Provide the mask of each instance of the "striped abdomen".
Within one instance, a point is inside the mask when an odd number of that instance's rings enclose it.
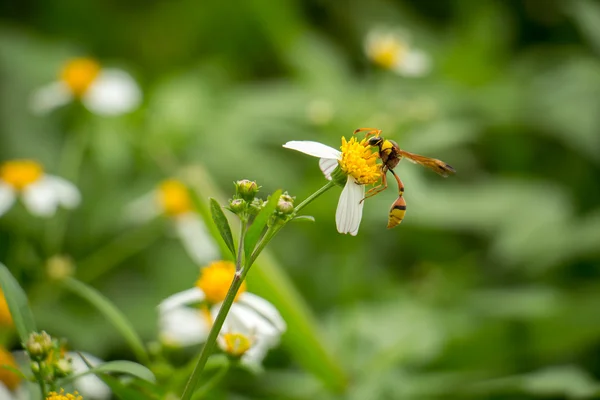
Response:
[[[387,229],[393,228],[401,223],[403,219],[406,212],[406,203],[403,196],[401,195],[395,200],[390,209],[388,222]]]

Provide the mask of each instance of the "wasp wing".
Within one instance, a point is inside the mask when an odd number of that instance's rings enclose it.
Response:
[[[456,172],[454,168],[448,164],[440,160],[428,157],[423,156],[398,149],[401,156],[405,158],[414,163],[419,164],[432,170],[438,174],[444,177],[448,177],[450,174],[454,174]]]

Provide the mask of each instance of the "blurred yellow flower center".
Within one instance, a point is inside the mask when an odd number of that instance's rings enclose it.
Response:
[[[246,336],[240,333],[226,333],[222,335],[224,348],[222,349],[229,354],[238,357],[243,355],[249,350],[252,345],[252,340]]]
[[[391,38],[383,38],[371,44],[372,47],[370,52],[373,62],[387,69],[393,68],[403,58],[407,51],[407,46],[402,42],[395,38],[389,37]]]
[[[192,210],[192,203],[188,193],[188,189],[182,182],[172,179],[164,181],[159,185],[158,192],[159,203],[166,214],[173,216],[184,214]]]
[[[76,390],[73,394],[67,393],[65,395],[64,389],[61,389],[60,393],[54,392],[50,392],[46,398],[46,400],[83,400],[83,397],[79,395],[77,391]]]
[[[343,172],[353,177],[357,183],[363,185],[376,183],[380,178],[381,174],[380,164],[375,163],[379,155],[371,151],[366,139],[359,142],[353,137],[348,141],[342,136],[342,144],[341,148],[342,154],[339,164]]]
[[[15,390],[19,385],[21,381],[21,377],[13,372],[5,368],[0,368],[0,380],[5,386],[11,390]],[[0,365],[6,365],[14,368],[19,369],[11,353],[5,349],[0,347]]]
[[[196,285],[205,295],[206,301],[211,304],[217,304],[222,302],[225,298],[233,279],[235,272],[235,266],[232,262],[226,261],[216,261],[207,266],[202,269],[199,279],[197,280]],[[235,301],[246,289],[246,283],[243,282],[236,296]]]
[[[43,174],[43,167],[38,163],[31,160],[15,160],[13,161],[7,161],[0,166],[0,179],[5,183],[17,190],[22,190],[27,186],[39,180]]]
[[[76,58],[67,62],[60,73],[60,79],[67,84],[75,96],[80,96],[84,94],[97,77],[100,71],[100,65],[95,60],[87,58]]]
[[[13,320],[4,295],[3,291],[0,289],[0,326],[13,326]]]

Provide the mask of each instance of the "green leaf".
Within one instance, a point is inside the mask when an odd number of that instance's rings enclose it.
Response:
[[[147,393],[143,393],[133,387],[126,385],[118,379],[114,377],[102,374],[100,377],[109,387],[114,395],[118,398],[122,400],[159,400],[159,396]]]
[[[277,190],[270,196],[268,201],[258,214],[254,219],[247,232],[244,241],[244,250],[246,259],[250,259],[249,258],[261,236],[268,222],[276,207],[282,192],[281,190]]]
[[[267,251],[263,251],[247,277],[248,285],[252,292],[257,294],[271,302],[278,310],[286,322],[287,330],[282,339],[282,343],[287,350],[301,366],[316,376],[333,391],[342,392],[347,384],[347,378],[337,359],[332,356],[323,342],[319,327],[306,303],[282,268]]]
[[[82,376],[90,374],[109,373],[127,374],[149,382],[155,382],[154,374],[147,368],[140,364],[134,362],[123,360],[119,360],[117,361],[112,361],[101,364],[91,368],[88,370],[80,374],[70,376],[64,379],[63,382],[70,382]],[[89,367],[90,364],[85,359],[84,355],[79,354],[79,355]]]
[[[302,216],[297,216],[292,219],[291,221],[304,222],[315,222],[315,218],[312,216],[304,215],[300,215]]]
[[[22,343],[25,343],[31,333],[37,331],[34,318],[28,302],[27,296],[17,281],[12,275],[6,266],[0,263],[0,281],[13,321]]]
[[[235,257],[235,247],[231,230],[229,223],[223,211],[221,206],[214,198],[210,198],[210,206],[212,218],[219,231],[219,233],[234,257]]]
[[[137,358],[144,363],[149,363],[149,358],[147,352],[140,338],[130,323],[119,309],[103,295],[95,289],[73,278],[67,278],[62,281],[65,288],[87,301],[95,307],[107,318],[126,340],[136,355]]]

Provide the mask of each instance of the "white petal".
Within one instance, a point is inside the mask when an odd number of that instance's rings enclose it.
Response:
[[[55,176],[51,175],[46,175],[45,180],[54,187],[54,190],[56,194],[59,204],[66,208],[70,208],[69,209],[77,207],[81,201],[81,196],[79,191],[76,186],[72,183],[60,177]]]
[[[268,320],[282,333],[286,331],[287,326],[279,312],[274,305],[265,299],[252,293],[245,292],[239,296],[238,303],[246,304]]]
[[[138,224],[149,221],[158,216],[162,211],[157,202],[157,193],[153,190],[135,199],[125,206],[124,213],[124,219],[128,222]]]
[[[0,181],[0,216],[10,209],[14,202],[16,198],[16,193],[12,187]]]
[[[99,378],[92,374],[88,374],[74,380],[73,384],[76,390],[86,399],[102,400],[111,398],[111,389]],[[72,363],[73,371],[75,375],[83,373],[89,370],[87,365],[78,353],[72,352],[67,352],[68,356],[72,358]],[[104,361],[88,353],[82,352],[81,354],[90,365],[94,367],[104,363]]]
[[[291,141],[284,144],[282,147],[295,150],[315,157],[337,160],[341,158],[341,152],[333,148],[318,142],[310,141]]]
[[[54,215],[59,204],[59,197],[52,180],[48,180],[47,176],[43,176],[40,180],[27,186],[23,191],[22,196],[23,201],[28,210],[34,215],[42,217],[50,217]]]
[[[0,399],[5,400],[13,400],[16,398],[15,397],[11,391],[0,381]]]
[[[330,180],[332,179],[331,175],[335,169],[336,169],[339,164],[337,159],[333,159],[321,158],[319,161],[319,166],[324,175],[325,175],[326,179]]]
[[[82,101],[89,110],[100,115],[111,116],[123,114],[134,110],[140,104],[142,96],[141,91],[134,79],[127,72],[116,69],[103,69],[84,95]]]
[[[270,321],[250,307],[238,301],[233,304],[226,318],[227,324],[234,331],[249,331],[258,336],[264,336],[269,338],[274,341],[278,341],[281,334],[281,331]],[[211,311],[212,315],[216,316],[221,305],[216,305]]]
[[[68,86],[63,81],[56,81],[37,89],[31,96],[29,105],[32,112],[36,114],[45,114],[72,101],[73,95]]]
[[[357,234],[362,216],[363,202],[360,201],[364,198],[365,191],[364,186],[356,184],[353,178],[349,176],[346,184],[340,196],[336,212],[336,224],[338,232],[343,233],[349,233],[353,236]]]
[[[429,72],[431,68],[431,61],[429,55],[422,51],[413,49],[401,58],[399,63],[395,66],[394,70],[398,73],[402,75],[410,77],[414,77],[421,76]]]
[[[185,346],[189,346],[201,343],[205,341],[208,335],[210,328],[208,322],[200,309],[192,308],[176,308],[160,315],[159,320],[159,327],[161,340],[166,343],[172,345]]]
[[[160,303],[158,307],[160,313],[164,313],[177,308],[182,308],[186,306],[201,302],[205,299],[204,293],[199,288],[196,287],[180,292],[168,297]]]
[[[195,213],[187,213],[176,217],[175,222],[176,231],[181,241],[189,256],[197,263],[201,265],[220,258],[218,247],[202,220]]]

